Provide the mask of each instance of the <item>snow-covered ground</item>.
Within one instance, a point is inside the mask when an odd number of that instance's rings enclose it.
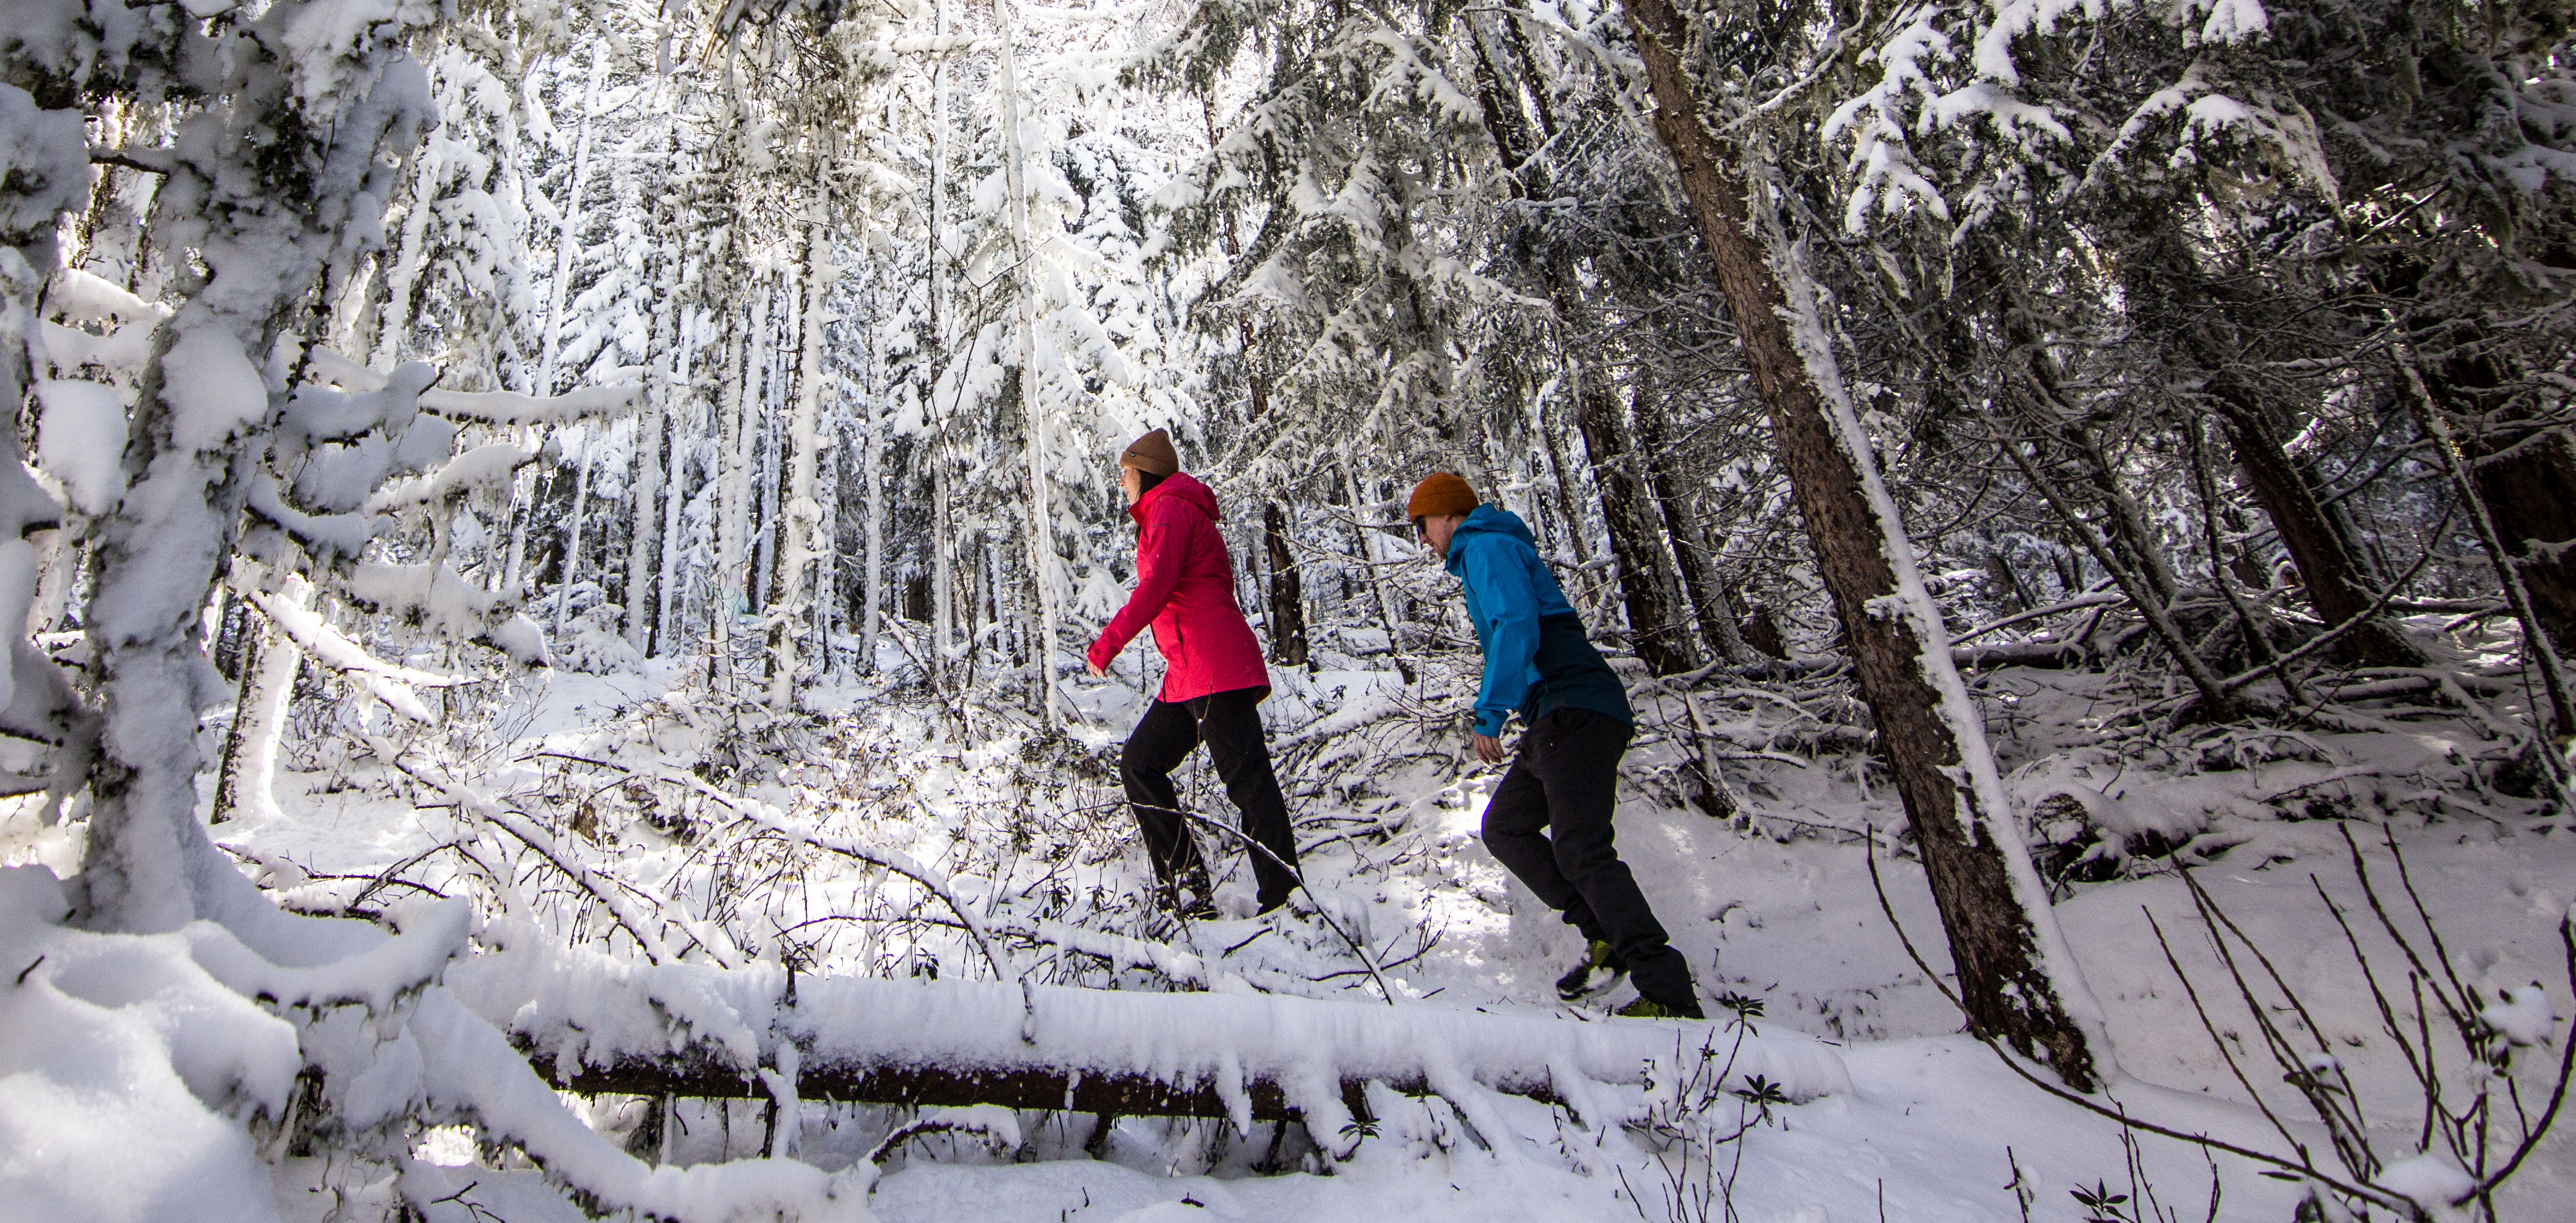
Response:
[[[867,869],[764,864],[651,769],[695,767],[802,827],[859,834],[936,874],[996,932],[1057,931],[1017,953],[1023,969],[1063,984],[1304,996],[1384,1011],[1358,943],[1404,1007],[1603,1023],[1625,987],[1568,1007],[1551,989],[1577,941],[1511,884],[1474,835],[1497,770],[1474,765],[1390,673],[1356,669],[1287,676],[1267,713],[1298,813],[1311,892],[1288,918],[1254,919],[1239,853],[1224,852],[1223,920],[1178,926],[1143,904],[1144,870],[1106,765],[1140,701],[1133,680],[1081,689],[1075,740],[1047,748],[988,716],[972,741],[934,707],[852,686],[812,695],[820,714],[779,720],[689,694],[687,675],[655,667],[640,674],[558,675],[486,714],[477,785],[679,907],[725,924],[743,957],[819,973],[989,979],[928,893]],[[1820,1045],[1848,1078],[1847,1090],[1798,1089],[1798,1104],[1705,1093],[1697,1120],[1735,1143],[1676,1142],[1670,1124],[1593,1128],[1568,1108],[1500,1095],[1469,1137],[1448,1105],[1393,1096],[1341,1159],[1274,1125],[1124,1117],[1103,1135],[1090,1115],[1020,1113],[1014,1140],[934,1135],[889,1158],[872,1207],[884,1220],[1487,1219],[1979,1220],[2029,1218],[2090,1219],[2072,1191],[2101,1185],[2186,1219],[2218,1218],[2289,1219],[2303,1191],[2239,1157],[2145,1135],[2131,1156],[2112,1121],[2041,1093],[1973,1040],[1891,930],[1867,870],[1875,852],[1893,911],[1936,971],[1947,970],[1939,920],[1886,788],[1852,754],[1739,751],[1728,771],[1749,812],[1720,823],[1682,800],[1671,779],[1677,749],[1650,713],[1619,813],[1622,850],[1700,977],[1720,1055],[1738,1032],[1718,998],[1734,994],[1753,1031]],[[2428,953],[2386,840],[2389,832],[2462,980],[2489,1001],[2539,981],[2547,1003],[2522,995],[2524,1028],[2570,1011],[2556,928],[2576,894],[2576,833],[2487,790],[2477,725],[2442,715],[2338,733],[2206,735],[2194,745],[2077,745],[2084,680],[2039,674],[2019,684],[2025,737],[2004,740],[2021,799],[2039,807],[2043,842],[2086,826],[2150,831],[2207,858],[2196,878],[2305,1007],[2354,1092],[2389,1162],[2416,1154],[2422,1097],[2324,898],[2340,907],[2381,979],[2404,1002],[2404,957],[2381,930],[2349,862],[2350,832],[2398,926]],[[2134,861],[2111,882],[2073,885],[2057,911],[2108,1014],[2119,1075],[2105,1097],[2143,1120],[2268,1152],[2290,1146],[2249,1094],[2250,1082],[2291,1137],[2317,1145],[2323,1133],[2271,1060],[2178,876]],[[286,897],[341,898],[389,866],[432,888],[466,881],[434,852],[452,824],[363,752],[318,735],[290,748],[277,814],[221,824],[216,837]],[[457,1218],[579,1218],[522,1160],[481,1151],[459,1130],[421,1141],[417,1176],[445,1176]],[[761,1102],[680,1104],[659,1152],[673,1164],[754,1158],[769,1133]],[[903,1112],[806,1100],[791,1150],[827,1171],[863,1160]],[[2504,1218],[2551,1218],[2576,1192],[2576,1140],[2561,1132],[2541,1144],[2498,1203]],[[279,1162],[278,1200],[288,1217],[328,1218],[328,1158]],[[9,860],[69,868],[69,842],[22,819],[10,825]],[[1723,706],[1733,749],[1796,732],[1751,700]],[[2558,1047],[2524,1050],[2513,1079],[2536,1114],[2556,1078]],[[1119,964],[1068,953],[1067,927],[1136,939]],[[632,1100],[581,1104],[594,1126],[624,1139],[642,1116]],[[127,1090],[101,1124],[147,1124],[155,1105],[141,1087]],[[560,931],[569,912],[560,882],[530,882]],[[1183,791],[1231,819],[1200,763]],[[35,1022],[9,1061],[58,1055]],[[2268,980],[2256,983],[2297,1039],[2311,1039]],[[711,866],[706,849],[721,842],[746,862]],[[34,1176],[21,1150],[0,1181]],[[24,1200],[0,1218],[48,1217]],[[44,1103],[10,1091],[13,1112]],[[0,1125],[32,1134],[32,1113]]]

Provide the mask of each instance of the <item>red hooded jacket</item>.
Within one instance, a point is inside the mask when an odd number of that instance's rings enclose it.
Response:
[[[1217,528],[1217,504],[1211,490],[1185,473],[1173,473],[1147,492],[1129,512],[1139,525],[1136,590],[1087,652],[1089,662],[1104,669],[1150,622],[1156,644],[1168,664],[1160,699],[1176,703],[1231,690],[1270,687],[1257,639],[1237,605],[1230,557]]]

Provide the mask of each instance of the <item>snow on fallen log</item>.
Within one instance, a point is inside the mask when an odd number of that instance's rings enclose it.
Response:
[[[1247,1129],[1254,1120],[1299,1118],[1325,1143],[1365,1114],[1362,1102],[1372,1080],[1402,1093],[1439,1093],[1474,1118],[1487,1091],[1565,1103],[1592,1125],[1640,1115],[1648,1082],[1674,1082],[1678,1065],[1711,1046],[1735,1086],[1759,1077],[1797,1101],[1850,1090],[1849,1074],[1832,1048],[1799,1034],[1745,1034],[1714,1025],[1622,1020],[1587,1022],[1551,1017],[1236,994],[1153,994],[982,982],[796,977],[768,964],[732,971],[682,962],[651,966],[528,939],[454,965],[445,982],[464,1004],[507,1032],[557,1084],[578,1092],[752,1098],[774,1094],[761,1078],[792,1045],[797,1094],[805,1099],[1220,1117]]]

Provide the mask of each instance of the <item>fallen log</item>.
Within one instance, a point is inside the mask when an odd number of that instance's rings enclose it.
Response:
[[[1800,1034],[1753,1034],[1716,1024],[1501,1014],[1421,1003],[1391,1006],[1241,993],[1141,993],[959,981],[796,977],[768,964],[730,970],[689,963],[645,964],[528,940],[524,947],[472,956],[451,967],[444,983],[465,1005],[507,1033],[554,1084],[581,1092],[735,1098],[789,1094],[796,1099],[1229,1118],[1246,1130],[1255,1120],[1297,1118],[1322,1135],[1338,1134],[1361,1117],[1367,1084],[1444,1097],[1473,1118],[1493,1092],[1563,1104],[1591,1123],[1639,1114],[1650,1082],[1678,1082],[1707,1049],[1734,1086],[1760,1079],[1795,1101],[1849,1090],[1849,1076],[1832,1048]]]
[[[796,1090],[800,1100],[926,1107],[960,1107],[988,1104],[1019,1110],[1050,1110],[1111,1115],[1227,1118],[1232,1112],[1212,1077],[1185,1084],[1138,1074],[1092,1074],[1043,1068],[1002,1069],[880,1065],[863,1062],[800,1065]],[[771,1092],[761,1080],[712,1057],[684,1055],[666,1059],[621,1058],[605,1066],[559,1067],[552,1059],[533,1053],[530,1061],[538,1073],[564,1090],[586,1095],[610,1094],[715,1099],[767,1099]],[[1243,1085],[1252,1121],[1304,1120],[1279,1081],[1264,1078]],[[1366,1079],[1343,1079],[1338,1090],[1343,1107],[1354,1119],[1367,1120]],[[1506,1092],[1553,1104],[1564,1103],[1543,1080]],[[1427,1080],[1419,1076],[1386,1084],[1404,1096],[1431,1094]]]

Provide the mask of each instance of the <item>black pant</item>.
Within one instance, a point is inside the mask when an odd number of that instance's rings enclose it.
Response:
[[[1539,718],[1521,739],[1517,757],[1495,792],[1484,815],[1482,835],[1489,850],[1537,896],[1590,939],[1611,944],[1641,994],[1656,1001],[1696,1000],[1687,959],[1673,948],[1629,870],[1615,850],[1613,821],[1619,760],[1635,730],[1631,724],[1588,709],[1562,707]]]
[[[1121,751],[1121,778],[1143,833],[1157,878],[1169,892],[1184,883],[1204,889],[1206,870],[1169,776],[1202,740],[1208,745],[1211,759],[1250,836],[1270,853],[1251,852],[1262,910],[1285,903],[1294,887],[1297,852],[1286,802],[1272,769],[1256,704],[1265,691],[1257,688],[1222,692],[1184,702],[1154,701]]]

